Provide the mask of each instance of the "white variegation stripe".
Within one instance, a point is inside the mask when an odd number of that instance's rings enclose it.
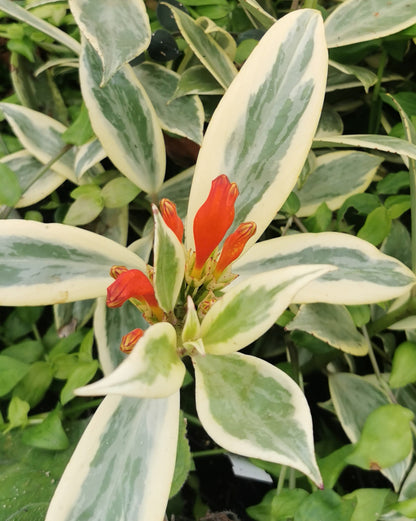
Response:
[[[227,54],[210,35],[206,33],[202,27],[188,15],[181,10],[169,4],[166,5],[172,10],[176,22],[180,30],[182,35],[197,57],[201,62],[223,87],[227,88],[237,73],[237,71],[232,61]]]
[[[144,2],[140,0],[124,0],[120,3],[113,0],[100,0],[99,9],[95,0],[69,0],[71,11],[83,34],[99,55],[103,66],[102,85],[106,83],[121,66],[145,51],[150,42],[150,25]]]
[[[300,189],[295,191],[301,203],[301,207],[296,213],[298,217],[308,216],[314,213],[323,202],[332,210],[340,208],[344,201],[351,195],[364,192],[369,185],[383,160],[381,157],[358,151],[340,151],[322,155],[317,158],[315,168],[308,177]]]
[[[165,157],[163,136],[156,114],[146,93],[129,65],[125,65],[108,81],[104,87],[100,87],[101,74],[100,67],[101,63],[93,48],[84,40],[80,63],[80,79],[83,98],[87,107],[92,127],[109,158],[120,171],[142,190],[152,194],[156,192],[162,183],[165,172]]]
[[[328,17],[325,22],[325,30],[328,48],[343,46],[365,41],[372,40],[396,33],[416,23],[416,6],[413,0],[347,0],[337,7]]]
[[[196,404],[199,417],[204,428],[217,444],[234,453],[293,467],[310,477],[319,486],[322,481],[314,456],[312,421],[308,405],[302,391],[287,374],[259,358],[238,353],[222,356],[209,355],[193,357],[196,380]]]
[[[265,10],[262,7],[256,0],[239,0],[240,4],[256,19],[261,23],[264,27],[269,28],[275,23],[276,19]]]
[[[81,47],[77,41],[66,33],[55,26],[46,22],[46,21],[33,15],[21,7],[13,1],[9,0],[0,0],[0,9],[12,17],[23,22],[56,40],[71,50],[76,54],[80,54]]]
[[[177,340],[175,330],[172,325],[166,322],[160,322],[148,328],[143,336],[136,344],[131,353],[112,373],[100,380],[84,387],[77,388],[74,393],[81,396],[92,396],[114,394],[139,398],[159,398],[171,395],[180,388],[186,371],[183,363],[177,354],[176,349]]]
[[[153,204],[153,213],[155,221],[154,262],[154,284],[156,297],[161,308],[167,313],[173,311],[184,279],[185,265],[185,252],[183,246],[174,233],[165,223],[156,206]]]
[[[383,151],[410,157],[411,159],[416,159],[416,145],[399,138],[389,136],[359,134],[355,135],[347,135],[327,136],[323,139],[317,139],[313,141],[313,148],[332,147],[336,146],[341,147],[356,147],[367,148],[379,151]]]
[[[187,222],[187,246],[193,247],[192,224],[195,214],[208,195],[212,179],[221,174],[227,175],[232,182],[236,182],[240,193],[236,203],[236,216],[230,232],[242,221],[256,221],[257,231],[250,243],[254,242],[262,233],[292,190],[306,158],[320,117],[325,88],[327,63],[327,52],[323,32],[322,17],[315,11],[303,9],[281,18],[263,37],[241,69],[219,104],[210,122],[198,158],[190,198]]]
[[[98,298],[94,315],[94,332],[96,340],[99,360],[105,376],[109,375],[127,356],[121,352],[120,347],[121,340],[124,335],[136,328],[146,329],[150,326],[144,319],[142,315],[136,307],[128,301],[123,304],[120,308],[107,308],[105,298]]]
[[[74,167],[76,175],[79,179],[89,169],[107,157],[107,154],[102,147],[100,142],[96,139],[93,140],[79,147],[76,154]]]
[[[12,154],[2,157],[0,161],[8,166],[16,175],[23,192],[21,197],[14,208],[21,208],[29,206],[38,202],[45,198],[63,183],[67,178],[49,169],[37,179],[36,178],[39,173],[43,168],[43,165],[28,152],[25,150],[21,150]]]
[[[189,95],[174,99],[174,95],[178,85],[180,77],[177,73],[157,64],[145,62],[133,68],[136,75],[148,94],[150,99],[157,114],[163,129],[180,136],[184,136],[198,144],[202,143],[202,137],[204,121],[204,109],[201,101],[199,97]]]
[[[237,284],[210,308],[201,325],[201,336],[206,352],[210,354],[226,354],[234,352],[245,347],[256,340],[270,328],[291,302],[294,296],[300,288],[312,280],[335,268],[328,266],[294,266],[271,272],[261,273],[248,278]]]
[[[406,266],[399,261],[382,253],[371,244],[352,235],[333,232],[315,233],[305,233],[281,237],[256,244],[240,259],[233,266],[233,271],[245,279],[257,273],[262,273],[288,266],[307,264],[331,264],[338,269],[326,274],[304,286],[295,296],[294,301],[300,303],[324,302],[338,304],[352,304],[375,303],[395,298],[407,292],[415,284],[415,276]]]
[[[165,399],[143,400],[118,396],[107,396],[96,412],[83,435],[62,477],[48,510],[46,521],[79,521],[87,519],[105,521],[161,521],[165,511],[174,470],[178,431],[179,411],[179,393]]]
[[[34,110],[21,106],[8,103],[0,103],[0,108],[3,112],[14,133],[25,148],[42,163],[46,164],[52,159],[58,156],[67,145],[60,136],[67,128],[61,123],[48,116]],[[51,165],[52,170],[76,183],[78,183],[74,173],[74,159],[75,155],[73,147],[60,158]]]
[[[0,304],[12,306],[27,305],[41,305],[87,299],[105,295],[107,286],[112,282],[109,272],[112,265],[117,264],[146,271],[146,265],[139,257],[116,242],[94,233],[78,228],[55,223],[49,224],[23,220],[2,220],[0,224],[0,253],[2,260],[0,267]]]

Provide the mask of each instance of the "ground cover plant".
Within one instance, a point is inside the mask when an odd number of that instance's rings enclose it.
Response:
[[[414,293],[416,261],[415,209],[416,97],[412,66],[415,55],[416,1],[410,0],[267,2],[243,1],[119,2],[85,0],[13,2],[1,0],[4,61],[12,71],[3,70],[0,250],[0,302],[2,309],[0,367],[0,395],[2,416],[0,497],[4,519],[35,521],[205,519],[401,521],[416,518],[414,443],[416,328]],[[234,467],[239,460],[246,466],[246,478]]]

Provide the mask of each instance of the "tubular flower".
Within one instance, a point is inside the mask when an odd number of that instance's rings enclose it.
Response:
[[[128,354],[132,351],[138,341],[144,334],[144,330],[140,329],[141,328],[137,328],[124,335],[122,338],[120,346],[120,350],[125,353]]]
[[[108,307],[112,308],[121,307],[126,300],[133,298],[142,303],[147,303],[151,308],[158,307],[158,304],[155,295],[154,289],[150,281],[144,273],[136,269],[129,270],[122,266],[112,266],[110,273],[116,275],[116,280],[107,289],[107,298],[106,303]]]
[[[199,209],[195,216],[193,224],[193,230],[195,245],[195,262],[193,274],[196,278],[199,276],[205,263],[210,256],[221,241],[229,228],[233,222],[235,213],[234,204],[239,193],[236,184],[229,181],[226,175],[221,175],[213,180],[210,192],[207,199]]]
[[[214,278],[218,279],[218,278],[227,267],[235,260],[239,257],[249,239],[255,234],[257,226],[254,222],[241,223],[236,230],[232,234],[228,236],[224,243],[222,250],[214,271]]]
[[[179,241],[182,242],[184,227],[183,223],[177,213],[176,204],[165,198],[160,201],[159,205],[161,214],[164,221],[167,225],[175,234]]]

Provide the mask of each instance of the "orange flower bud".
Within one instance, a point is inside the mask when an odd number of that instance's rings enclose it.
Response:
[[[240,256],[246,244],[256,231],[256,224],[253,222],[241,223],[234,232],[228,236],[224,243],[220,256],[214,271],[214,277],[218,278],[225,269]]]
[[[230,182],[226,175],[220,175],[212,181],[211,190],[206,200],[196,213],[193,224],[193,230],[196,256],[195,261],[195,268],[196,274],[199,274],[206,261],[221,241],[234,220],[235,211],[234,205],[239,192],[236,184]]]
[[[152,307],[159,307],[155,296],[154,289],[151,283],[144,273],[136,269],[132,269],[130,270],[122,271],[118,274],[117,278],[107,289],[107,298],[106,302],[108,307],[113,308],[120,307],[127,299],[134,298],[139,301],[148,303]]]
[[[132,351],[136,344],[139,340],[144,334],[144,330],[140,329],[141,328],[136,328],[128,333],[122,337],[120,348],[121,351],[127,354],[128,354]]]
[[[121,266],[115,265],[111,267],[110,272],[110,276],[115,279],[122,273],[129,270],[125,266]]]
[[[162,217],[164,221],[167,225],[175,234],[179,241],[182,242],[183,235],[184,229],[183,223],[177,213],[176,205],[168,199],[165,198],[160,201],[159,206]]]

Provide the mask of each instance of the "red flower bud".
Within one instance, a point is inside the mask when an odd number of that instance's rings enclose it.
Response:
[[[256,232],[256,224],[253,222],[241,223],[234,232],[228,236],[224,243],[220,256],[214,271],[214,277],[218,278],[225,269],[240,256],[247,242]]]
[[[121,351],[127,354],[128,354],[132,351],[136,344],[139,340],[144,334],[144,330],[140,329],[141,328],[136,328],[128,333],[122,337],[120,348]]]
[[[116,280],[107,289],[107,298],[106,302],[108,307],[113,308],[120,307],[127,299],[134,298],[139,301],[148,303],[152,307],[159,307],[155,296],[154,289],[150,281],[143,272],[136,269],[132,269],[130,270],[122,271],[118,274]]]
[[[206,200],[196,213],[193,224],[193,230],[195,245],[195,274],[198,275],[209,257],[222,240],[233,221],[235,213],[234,204],[239,192],[236,184],[229,181],[226,175],[220,175],[212,181],[211,190]]]
[[[159,206],[162,217],[164,221],[167,225],[175,234],[179,241],[182,242],[183,235],[184,229],[183,223],[177,213],[176,205],[168,199],[165,198],[160,201]]]

